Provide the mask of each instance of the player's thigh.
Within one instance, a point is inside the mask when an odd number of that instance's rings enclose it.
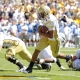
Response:
[[[6,53],[7,57],[9,55],[10,56],[15,55],[20,52],[24,50],[23,49],[25,46],[24,42],[20,41],[21,42],[14,42],[18,44],[12,46],[7,49]]]
[[[31,61],[32,57],[32,56],[29,51],[25,48],[24,47],[23,51],[19,52],[18,55],[23,59],[28,61],[29,63]]]
[[[41,38],[38,43],[36,47],[36,49],[41,51],[42,50],[48,46],[49,44],[48,43],[48,39],[45,37],[41,37]]]
[[[50,47],[51,45],[51,50],[54,57],[57,57],[59,52],[60,45],[60,41],[58,40],[54,41],[50,40],[52,41],[49,41]]]
[[[80,70],[80,59],[76,59],[74,62],[74,63],[73,67],[77,70]]]

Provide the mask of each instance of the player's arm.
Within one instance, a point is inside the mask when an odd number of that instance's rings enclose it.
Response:
[[[50,38],[53,38],[54,36],[55,29],[54,25],[55,27],[54,22],[50,21],[47,26],[48,26],[48,30],[47,33],[44,33],[40,31],[39,33],[42,37],[43,36]],[[45,25],[45,27],[46,27],[46,26]]]

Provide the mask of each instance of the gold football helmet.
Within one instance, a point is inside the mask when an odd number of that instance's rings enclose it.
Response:
[[[43,19],[47,17],[50,13],[50,8],[46,5],[41,5],[38,9],[38,16],[40,20],[42,18]]]

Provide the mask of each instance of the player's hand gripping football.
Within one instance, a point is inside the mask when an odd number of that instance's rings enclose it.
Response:
[[[44,26],[40,25],[38,26],[38,30],[40,37],[43,33],[44,34],[48,32],[48,28],[47,27],[43,25]]]
[[[38,27],[38,31],[40,34],[42,27],[42,25],[39,25]]]

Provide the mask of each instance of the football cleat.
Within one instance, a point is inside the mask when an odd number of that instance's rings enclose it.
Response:
[[[40,64],[36,64],[36,65],[38,69],[42,69],[42,66]]]
[[[24,65],[23,68],[22,68],[18,70],[15,71],[17,72],[23,72],[27,69]]]
[[[22,72],[27,74],[28,73],[32,73],[32,68],[30,68],[28,67],[27,69]]]
[[[70,59],[67,63],[68,67],[70,68],[74,67],[72,65],[72,61]]]
[[[59,68],[62,70],[66,70],[66,68],[62,66]]]
[[[48,73],[51,69],[51,65],[49,63],[47,67],[47,71]]]
[[[67,56],[69,58],[65,60],[67,61],[65,62],[67,62],[72,59],[73,55],[71,54]]]

